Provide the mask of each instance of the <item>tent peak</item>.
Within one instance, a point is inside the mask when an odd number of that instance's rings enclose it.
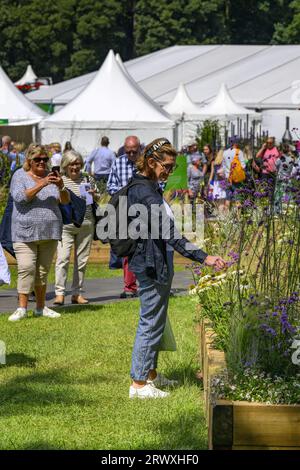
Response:
[[[15,85],[24,85],[28,83],[34,83],[37,78],[38,78],[33,69],[30,63],[29,65],[28,63],[27,68],[23,76],[16,82],[15,81]]]
[[[110,49],[102,65],[95,76],[83,91],[64,107],[46,119],[45,122],[68,122],[89,123],[89,125],[98,126],[100,122],[113,123],[130,123],[147,122],[151,123],[158,122],[170,126],[174,125],[169,116],[140,89],[126,70],[118,62],[113,51]]]
[[[179,116],[186,115],[198,115],[199,113],[200,107],[193,102],[189,95],[183,82],[180,82],[177,89],[176,93],[173,99],[166,105],[164,107],[165,110],[172,115],[181,115]]]

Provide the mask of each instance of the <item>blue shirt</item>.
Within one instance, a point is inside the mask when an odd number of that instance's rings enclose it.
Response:
[[[136,174],[136,170],[135,163],[129,159],[127,155],[125,154],[120,157],[116,159],[113,164],[111,170],[108,180],[107,185],[107,189],[108,193],[112,195],[127,185],[128,181]]]
[[[115,160],[115,155],[113,151],[107,147],[102,146],[92,151],[92,153],[87,157],[85,169],[89,174],[91,171],[91,165],[94,161],[94,174],[99,175],[108,175]]]

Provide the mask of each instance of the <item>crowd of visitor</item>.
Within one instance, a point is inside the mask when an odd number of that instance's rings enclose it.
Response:
[[[273,188],[274,203],[278,209],[281,205],[281,201],[285,193],[285,188],[290,177],[300,169],[300,143],[282,143],[278,148],[273,137],[268,137],[259,150],[253,155],[248,145],[244,145],[235,137],[230,140],[229,147],[213,152],[210,145],[205,145],[202,152],[198,150],[195,143],[184,150],[188,163],[188,195],[192,205],[198,198],[214,208],[221,215],[226,216],[231,206],[238,204],[238,189],[245,186],[250,187],[259,182],[265,182]]]
[[[157,139],[144,147],[137,136],[127,136],[123,145],[116,153],[109,148],[109,139],[103,135],[100,146],[84,159],[81,154],[72,148],[71,142],[66,142],[63,151],[60,143],[54,142],[48,145],[30,144],[27,149],[23,143],[15,142],[8,136],[2,136],[0,151],[0,184],[9,186],[9,200],[12,250],[17,262],[18,275],[17,286],[19,307],[9,317],[10,322],[26,318],[29,296],[34,292],[36,303],[35,315],[58,319],[60,314],[45,305],[48,274],[56,253],[55,270],[55,305],[64,306],[68,272],[72,250],[74,250],[74,265],[71,302],[80,305],[89,303],[83,294],[84,278],[92,243],[95,238],[97,217],[97,203],[104,194],[112,196],[128,185],[130,181],[135,183],[128,190],[129,207],[134,204],[143,204],[149,213],[144,223],[147,228],[152,204],[162,207],[163,215],[169,220],[171,231],[166,239],[163,226],[156,227],[159,234],[158,240],[142,239],[135,245],[134,252],[120,260],[124,273],[124,286],[120,298],[139,297],[141,305],[139,322],[132,359],[130,398],[165,398],[168,394],[159,388],[174,383],[156,372],[159,347],[167,320],[167,311],[173,274],[173,253],[174,249],[187,258],[220,269],[224,268],[226,262],[217,256],[210,256],[195,246],[190,250],[191,243],[185,237],[177,237],[173,214],[163,195],[168,178],[176,169],[176,151],[167,139]],[[274,138],[269,137],[253,156],[247,144],[243,146],[237,138],[232,138],[228,147],[217,151],[207,144],[200,149],[194,144],[185,149],[188,187],[184,192],[194,208],[198,200],[213,205],[213,211],[207,211],[206,216],[212,216],[214,211],[225,217],[231,206],[238,207],[239,201],[238,195],[241,188],[250,186],[258,181],[267,181],[272,190],[274,209],[280,213],[290,178],[300,170],[300,145],[283,144],[277,148]],[[117,257],[112,251],[111,258]]]

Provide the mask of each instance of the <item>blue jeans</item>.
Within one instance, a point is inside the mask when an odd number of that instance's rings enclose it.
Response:
[[[132,355],[131,378],[137,381],[145,381],[148,377],[149,371],[157,367],[159,348],[160,343],[165,327],[169,298],[173,276],[173,252],[167,252],[167,256],[169,275],[168,283],[163,285],[150,278],[144,273],[135,273],[139,284],[138,290],[140,301],[140,316]]]

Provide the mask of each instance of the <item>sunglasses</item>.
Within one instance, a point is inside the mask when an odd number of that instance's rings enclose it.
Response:
[[[167,172],[169,174],[173,173],[177,168],[179,166],[175,164],[176,165],[169,164],[165,164],[158,159],[154,157],[151,157],[160,164],[166,173]]]
[[[40,157],[36,157],[32,159],[34,160],[33,161],[36,163],[41,163],[41,162],[45,163],[45,164],[49,162],[49,157],[43,157],[45,158]]]

